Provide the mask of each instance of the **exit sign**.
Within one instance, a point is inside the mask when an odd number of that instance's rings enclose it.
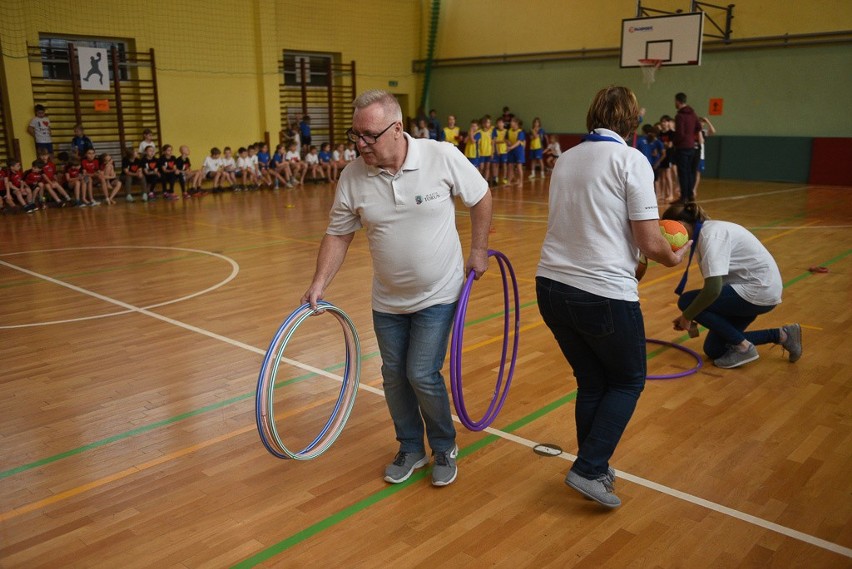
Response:
[[[398,85],[398,81],[393,80],[389,80],[388,83],[389,87],[397,87]]]

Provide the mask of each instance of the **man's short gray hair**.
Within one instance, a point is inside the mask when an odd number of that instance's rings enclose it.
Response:
[[[402,112],[398,101],[392,93],[382,90],[371,90],[361,93],[353,102],[353,106],[356,111],[363,109],[374,104],[380,104],[383,108],[385,116],[390,119],[397,121],[402,122]]]

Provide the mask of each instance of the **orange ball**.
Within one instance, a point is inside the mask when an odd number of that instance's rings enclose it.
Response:
[[[686,229],[683,224],[677,221],[669,220],[660,220],[659,224],[661,233],[671,246],[672,251],[676,251],[683,247],[689,240],[689,237]]]

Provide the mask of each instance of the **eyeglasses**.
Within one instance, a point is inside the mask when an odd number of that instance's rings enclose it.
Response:
[[[379,138],[392,127],[398,123],[395,121],[378,134],[358,134],[351,128],[346,131],[346,135],[349,141],[357,144],[360,139],[367,145],[372,145],[376,144]]]

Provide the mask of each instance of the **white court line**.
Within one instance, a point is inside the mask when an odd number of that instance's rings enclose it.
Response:
[[[786,527],[657,483],[622,471],[615,471],[621,478],[639,485],[762,528],[847,557],[852,559],[852,549]],[[209,337],[263,356],[266,351],[244,343],[162,315],[123,302],[8,263],[0,259],[0,264],[10,268],[72,290],[125,308],[202,335]],[[484,431],[509,441],[531,448],[539,444],[519,436],[488,427]],[[342,382],[342,377],[288,358],[282,358],[283,361],[310,372]],[[359,388],[384,398],[384,391],[359,382]],[[559,457],[573,462],[577,456],[563,452]],[[457,417],[453,416],[454,421],[459,422]]]
[[[760,226],[750,227],[749,230],[769,230],[812,229],[820,230],[829,229],[847,229],[852,228],[852,225],[799,225],[797,226]]]
[[[231,265],[231,273],[223,280],[205,289],[174,299],[143,307],[147,309],[159,307],[181,302],[197,297],[217,289],[228,283],[238,275],[240,269],[238,264],[232,258],[216,253],[194,249],[174,247],[152,246],[101,246],[99,247],[84,247],[32,250],[0,254],[0,257],[5,257],[36,253],[63,251],[95,250],[106,249],[146,249],[169,250],[197,253],[213,256],[224,260]],[[0,330],[5,329],[11,329],[77,322],[110,317],[126,314],[135,311],[131,309],[104,314],[70,319],[47,321],[15,325],[6,325],[0,326]]]
[[[733,196],[726,196],[717,198],[697,200],[699,204],[710,203],[714,202],[740,200],[757,197],[761,197],[771,195],[795,192],[812,189],[812,186],[800,186],[797,187],[780,190],[761,192],[750,194],[745,194]]]
[[[626,472],[616,470],[616,474],[622,479],[689,503],[693,504],[780,534],[848,557],[852,557],[852,549],[786,527],[699,497],[691,494],[674,489]],[[489,433],[531,448],[535,447],[538,443],[510,433],[506,433],[486,427],[485,431]],[[576,460],[578,456],[565,452],[555,456],[571,462]]]
[[[53,278],[0,260],[0,264],[7,267],[66,288],[124,308],[129,312],[137,312],[176,326],[229,344],[255,353],[264,356],[266,351],[195,326],[158,314],[147,309],[134,306],[124,302]],[[281,358],[287,363],[301,369],[339,381],[343,379],[324,370],[287,358]],[[381,390],[368,385],[361,385],[362,389],[383,395]]]

